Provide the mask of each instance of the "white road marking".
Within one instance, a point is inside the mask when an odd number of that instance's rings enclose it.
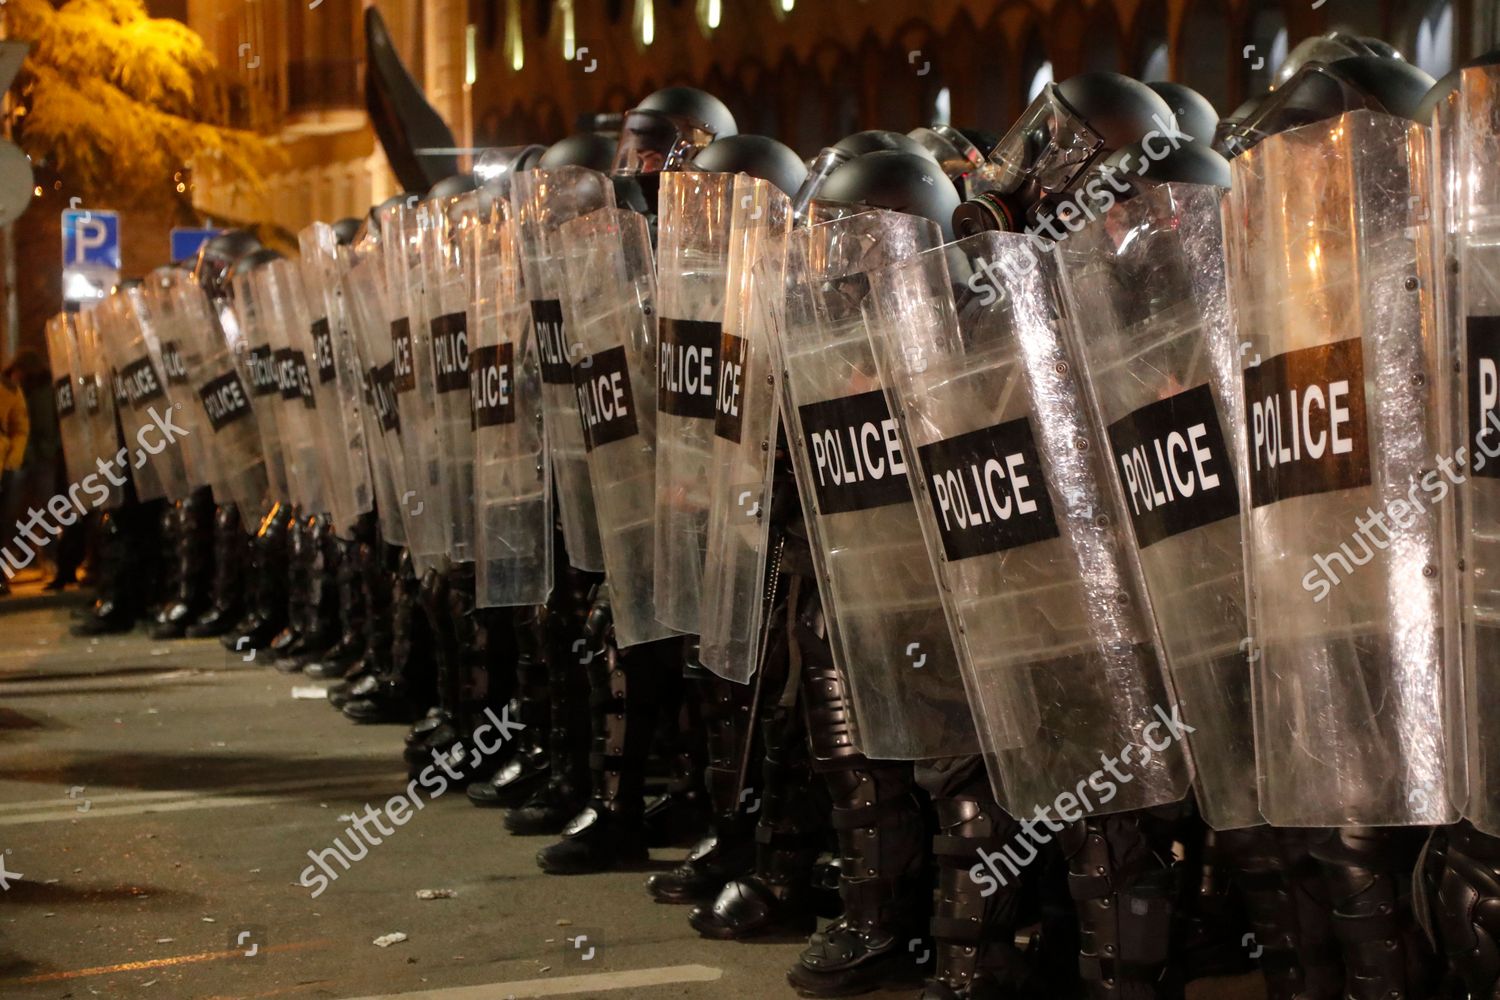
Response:
[[[561,996],[697,982],[713,982],[723,977],[722,969],[698,965],[680,965],[627,971],[504,982],[468,987],[456,987],[397,994],[385,994],[363,997],[356,1000],[503,1000],[539,997]]]
[[[160,813],[267,804],[272,802],[294,800],[303,796],[294,793],[325,789],[331,792],[389,780],[393,795],[405,787],[404,778],[398,771],[348,777],[309,779],[245,786],[232,789],[232,794],[208,794],[202,791],[162,791],[88,795],[92,807],[85,813],[79,813],[76,801],[60,794],[56,799],[13,802],[0,805],[0,827],[75,820],[83,821],[101,817],[138,815],[150,812]]]

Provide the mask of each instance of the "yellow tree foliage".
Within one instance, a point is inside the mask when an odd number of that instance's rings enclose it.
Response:
[[[120,203],[172,195],[174,174],[189,167],[213,172],[220,180],[245,182],[258,189],[276,154],[258,134],[225,126],[214,82],[220,68],[200,36],[180,21],[149,17],[142,0],[68,0],[55,8],[49,0],[8,0],[4,7],[8,36],[32,43],[19,82],[16,138],[28,154],[63,180],[66,190],[89,200],[108,197]]]

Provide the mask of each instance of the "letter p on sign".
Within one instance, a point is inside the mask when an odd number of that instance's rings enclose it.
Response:
[[[120,265],[119,220],[117,213],[92,210],[69,210],[64,212],[62,220],[64,251],[64,266],[68,268],[95,267],[118,270]]]

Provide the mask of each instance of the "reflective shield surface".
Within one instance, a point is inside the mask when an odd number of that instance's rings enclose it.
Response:
[[[1445,263],[1442,306],[1445,404],[1447,438],[1444,453],[1466,449],[1468,484],[1456,491],[1455,516],[1466,693],[1466,737],[1469,795],[1464,817],[1490,835],[1500,835],[1500,739],[1492,722],[1500,711],[1500,518],[1500,298],[1500,72],[1488,67],[1466,69],[1454,95],[1439,107],[1433,138],[1440,215],[1438,260]]]
[[[646,218],[630,210],[603,209],[562,225],[560,236],[567,295],[563,303],[572,358],[576,413],[581,417],[604,556],[617,644],[623,648],[667,637],[674,633],[656,617],[653,560],[655,525],[655,371],[656,345],[655,278]]]
[[[481,608],[544,604],[553,587],[553,525],[551,481],[544,423],[540,363],[536,340],[531,334],[531,311],[521,276],[518,237],[509,202],[493,202],[486,217],[469,229],[463,245],[469,289],[468,312],[475,482],[477,602]]]
[[[577,166],[550,170],[530,170],[514,175],[510,196],[518,230],[524,283],[532,310],[534,335],[542,368],[544,412],[554,487],[569,563],[579,569],[597,572],[605,569],[587,453],[578,414],[569,355],[570,336],[565,327],[562,300],[566,293],[559,228],[565,223],[593,211],[614,206],[613,188],[607,176]]]
[[[1151,188],[1060,244],[1057,251],[1068,298],[1074,352],[1082,362],[1141,567],[1184,719],[1196,731],[1187,738],[1194,755],[1196,796],[1205,821],[1218,830],[1259,825],[1250,687],[1252,646],[1247,618],[1237,461],[1241,451],[1230,444],[1240,406],[1238,342],[1227,306],[1219,188],[1171,184]]]
[[[1078,383],[1077,364],[1066,348],[1054,258],[1034,251],[1026,235],[983,233],[875,274],[869,309],[905,440],[911,445],[922,525],[957,636],[972,704],[998,800],[1015,817],[1055,807],[1062,819],[1169,804],[1186,795],[1191,774],[1186,750],[1171,727],[1176,708],[1150,615],[1108,478],[1107,461]]]
[[[340,282],[349,265],[348,249],[341,247],[331,226],[318,222],[299,232],[303,281],[311,319],[309,337],[312,348],[312,385],[329,474],[328,499],[335,529],[347,539],[359,517],[374,508],[374,485],[367,455],[368,443],[362,411],[364,400],[362,369],[354,344]]]
[[[739,174],[736,178],[730,227],[729,285],[719,357],[719,374],[713,425],[712,453],[708,465],[709,516],[700,623],[700,660],[718,676],[744,683],[756,672],[765,642],[763,590],[765,586],[770,535],[769,501],[779,426],[778,383],[773,375],[767,298],[759,294],[758,281],[781,289],[784,279],[785,241],[792,222],[792,201],[768,181]],[[769,298],[771,308],[780,308],[780,299]]]
[[[736,174],[673,172],[661,175],[657,292],[659,311],[657,378],[657,495],[655,557],[657,615],[667,626],[688,633],[698,633],[711,502],[709,469],[713,453],[717,379],[722,371],[719,354],[723,341]]]
[[[1260,756],[1262,813],[1273,824],[1291,826],[1442,824],[1456,819],[1462,760],[1451,740],[1459,698],[1448,491],[1432,394],[1437,383],[1425,135],[1417,125],[1379,114],[1359,112],[1267,138],[1232,162],[1234,186],[1224,208],[1228,284],[1242,346],[1248,506],[1244,523],[1252,621],[1259,626],[1255,715]]]
[[[977,742],[950,633],[924,544],[896,423],[888,407],[862,308],[870,288],[870,272],[941,243],[939,228],[926,220],[890,212],[868,212],[794,231],[787,240],[785,310],[772,342],[782,381],[781,403],[796,466],[799,489],[836,664],[845,678],[853,707],[855,744],[871,758],[916,759],[976,752]]]

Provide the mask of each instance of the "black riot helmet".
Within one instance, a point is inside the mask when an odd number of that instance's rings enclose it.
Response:
[[[653,92],[623,117],[612,172],[623,175],[652,174],[681,167],[694,153],[715,139],[738,134],[736,122],[726,106],[716,97],[696,88],[675,86]]]
[[[691,170],[716,173],[743,173],[768,181],[790,196],[795,194],[807,176],[807,167],[792,149],[767,136],[740,134],[715,140],[696,154],[688,165]]]
[[[273,261],[284,259],[283,255],[274,249],[264,247],[260,247],[237,259],[231,268],[230,275],[231,279],[237,279],[258,269]]]
[[[1375,111],[1415,120],[1434,81],[1428,74],[1404,61],[1367,55],[1343,58],[1329,64],[1313,62],[1304,65],[1289,81],[1261,99],[1255,108],[1238,121],[1222,121],[1213,147],[1227,157],[1236,157],[1272,135],[1359,110]]]
[[[940,123],[912,130],[908,137],[918,142],[938,163],[959,190],[961,197],[967,197],[967,180],[970,175],[982,169],[988,155],[998,143],[998,137],[978,130],[967,130]]]
[[[945,240],[953,239],[951,224],[954,211],[959,205],[958,193],[950,179],[930,157],[892,150],[884,150],[857,157],[833,170],[818,192],[818,200],[895,211],[931,219],[942,228]]]
[[[928,146],[916,137],[889,130],[874,129],[860,131],[845,137],[830,147],[847,154],[849,158],[883,150],[890,150],[934,157]]]
[[[476,190],[479,186],[473,173],[459,173],[443,179],[432,186],[426,194],[422,197],[422,201],[434,201],[451,198]]]
[[[595,131],[587,131],[574,134],[555,143],[542,154],[537,164],[538,169],[550,170],[565,166],[580,166],[600,172],[608,172],[613,165],[617,142],[614,137]]]
[[[1500,48],[1486,53],[1455,68],[1435,83],[1421,101],[1413,117],[1419,122],[1426,124],[1431,123],[1435,110],[1444,100],[1457,91],[1464,71],[1468,69],[1490,66],[1500,64]]]
[[[858,157],[870,153],[885,151],[896,151],[929,158],[937,163],[937,157],[921,142],[910,136],[894,131],[874,129],[854,133],[823,149],[811,162],[801,187],[793,198],[793,213],[799,219],[805,216],[812,201],[819,196],[820,189],[834,171]]]
[[[1218,113],[1210,101],[1199,92],[1182,84],[1163,81],[1147,83],[1148,87],[1164,99],[1173,112],[1178,129],[1205,144],[1212,142],[1219,119]]]
[[[1402,57],[1396,49],[1383,41],[1342,31],[1336,30],[1307,38],[1294,47],[1276,71],[1273,78],[1273,88],[1280,88],[1305,66],[1314,62],[1326,65],[1347,57],[1366,56],[1401,61]]]
[[[508,198],[512,179],[515,174],[535,167],[547,148],[538,144],[519,146],[491,147],[479,154],[474,161],[473,177],[479,189],[485,192],[487,197]]]
[[[1416,66],[1401,60],[1372,56],[1355,56],[1342,59],[1330,64],[1329,68],[1373,96],[1388,114],[1415,120],[1424,98],[1435,82],[1431,76]]]
[[[370,209],[364,229],[365,242],[378,245],[381,237],[381,217],[388,209],[398,205],[414,205],[421,200],[421,196],[411,192],[403,192],[387,198]]]
[[[363,223],[361,219],[354,217],[345,217],[334,222],[331,227],[338,245],[345,246],[352,246]]]
[[[1078,190],[1079,205],[1087,214],[1103,214],[1115,203],[1127,201],[1157,185],[1168,183],[1187,183],[1229,188],[1231,184],[1229,161],[1203,141],[1187,141],[1168,148],[1163,154],[1159,148],[1149,150],[1139,143],[1118,151],[1093,168]]]
[[[243,229],[230,229],[214,235],[201,246],[192,270],[195,281],[213,298],[223,298],[228,295],[232,268],[238,260],[261,247],[260,241],[253,233]]]
[[[1117,73],[1091,72],[1045,86],[1028,108],[995,147],[979,175],[970,180],[978,194],[964,204],[953,223],[963,235],[988,229],[1023,230],[1042,212],[1054,211],[1070,194],[1093,165],[1154,132],[1164,135],[1179,135],[1170,105],[1147,85]]]

